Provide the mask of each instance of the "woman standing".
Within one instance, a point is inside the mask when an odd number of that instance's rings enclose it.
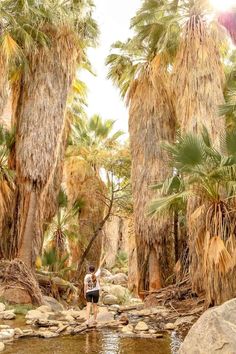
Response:
[[[93,305],[94,324],[97,320],[97,315],[98,311],[97,304],[99,300],[100,285],[99,280],[101,272],[101,269],[100,269],[103,264],[105,260],[105,258],[103,258],[102,262],[101,262],[97,271],[95,273],[95,267],[92,265],[89,266],[89,273],[85,275],[84,282],[84,295],[87,302],[86,321],[87,319],[86,323],[88,326],[90,317],[91,305]]]

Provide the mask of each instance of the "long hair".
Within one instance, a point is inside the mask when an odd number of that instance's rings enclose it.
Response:
[[[92,281],[94,284],[97,280],[97,278],[94,272],[95,272],[95,267],[91,265],[90,267],[89,265],[89,272],[92,273]]]

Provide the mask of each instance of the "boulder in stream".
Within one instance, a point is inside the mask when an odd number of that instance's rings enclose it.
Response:
[[[47,320],[50,314],[51,313],[48,313],[42,312],[37,309],[35,310],[29,310],[26,315],[25,318],[28,320],[33,320],[40,319]]]
[[[1,330],[0,333],[0,341],[9,340],[11,340],[14,336],[15,332],[14,329],[3,329],[5,330]]]
[[[58,302],[55,298],[48,296],[43,296],[43,304],[48,306],[50,307],[52,311],[56,312],[63,311],[64,309],[63,305]]]
[[[122,326],[121,332],[127,334],[133,334],[133,325],[129,324],[127,325],[123,327]]]
[[[222,354],[236,354],[236,299],[233,299],[220,306],[209,309],[200,317],[190,330],[183,343],[180,348],[179,354],[204,354],[208,353],[215,354],[213,353]]]
[[[16,318],[16,313],[15,315],[14,309],[10,310],[6,310],[2,312],[0,312],[0,319],[8,320],[12,320]]]
[[[135,327],[135,330],[138,331],[148,331],[149,329],[148,325],[143,321],[139,321]]]

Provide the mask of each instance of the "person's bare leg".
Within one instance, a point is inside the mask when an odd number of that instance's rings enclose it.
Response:
[[[98,311],[97,303],[93,303],[93,307],[94,321],[96,322],[97,321],[97,317]]]
[[[89,302],[87,302],[86,315],[87,325],[89,322],[91,308],[91,303]]]

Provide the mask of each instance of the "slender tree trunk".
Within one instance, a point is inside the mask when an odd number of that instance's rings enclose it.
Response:
[[[175,248],[175,261],[176,263],[179,259],[179,251],[182,251],[180,250],[179,237],[179,222],[178,213],[176,210],[174,213],[174,232]]]
[[[19,229],[19,245],[18,256],[31,270],[32,266],[32,262],[33,242],[34,237],[35,229],[36,214],[38,205],[38,197],[35,191],[26,192],[21,190],[22,194],[21,207],[20,206],[19,221],[18,227]]]

